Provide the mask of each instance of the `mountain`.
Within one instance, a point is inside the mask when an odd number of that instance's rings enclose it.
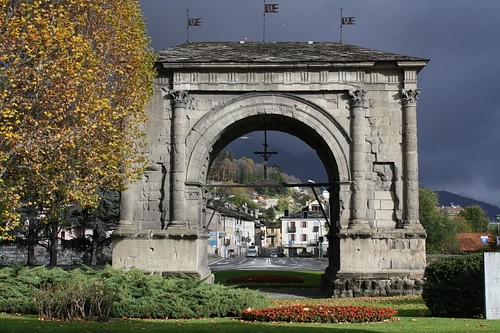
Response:
[[[500,208],[496,206],[469,198],[458,195],[450,192],[444,191],[434,191],[438,196],[438,201],[440,205],[449,206],[452,204],[458,205],[464,208],[468,206],[474,205],[478,205],[482,207],[490,221],[495,221],[495,215],[500,214]]]

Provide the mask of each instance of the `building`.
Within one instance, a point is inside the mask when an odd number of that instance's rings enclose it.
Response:
[[[328,232],[327,220],[329,216],[328,209],[324,209],[327,214],[326,220],[317,201],[313,201],[304,209],[300,212],[295,212],[281,218],[282,239],[281,244],[285,255],[289,257],[302,256],[311,256],[322,257],[327,254],[328,246],[328,240],[326,236]]]
[[[443,205],[438,207],[438,210],[449,214],[449,216],[455,216],[459,214],[460,212],[464,210],[464,208],[459,205],[456,205],[452,203],[451,202],[450,206],[445,206]]]
[[[265,230],[265,237],[263,241],[263,246],[266,247],[270,248],[274,248],[282,246],[282,229],[281,222],[269,222],[271,223],[266,223]]]
[[[257,246],[260,250],[261,246],[261,238],[260,236],[262,227],[255,215],[253,211],[239,210],[230,207],[220,206],[219,207],[207,206],[207,215],[210,222],[207,226],[209,235],[208,248],[208,256],[233,257],[245,256],[247,249],[251,246]]]
[[[458,242],[459,240],[460,251],[465,253],[472,252],[476,252],[494,246],[495,242],[495,238],[492,234],[488,233],[458,233],[457,236]]]

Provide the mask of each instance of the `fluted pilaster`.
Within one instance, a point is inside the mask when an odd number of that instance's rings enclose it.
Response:
[[[352,194],[351,202],[352,206],[351,212],[351,219],[349,223],[349,228],[355,228],[364,227],[368,225],[366,217],[367,209],[366,182],[366,138],[368,131],[368,123],[366,117],[366,92],[362,90],[348,91],[351,117],[351,128],[350,126],[352,140],[351,151],[351,162],[352,184],[351,188]]]
[[[401,100],[403,115],[403,175],[404,179],[403,186],[404,197],[403,206],[403,225],[407,226],[419,221],[419,193],[418,170],[418,156],[417,133],[417,122],[416,107],[420,90],[401,90]]]
[[[191,99],[187,91],[170,91],[169,93],[172,103],[172,127],[171,131],[172,135],[171,172],[172,203],[171,210],[171,219],[167,225],[182,225],[186,224],[186,187],[185,183],[186,175],[186,111],[191,101]]]

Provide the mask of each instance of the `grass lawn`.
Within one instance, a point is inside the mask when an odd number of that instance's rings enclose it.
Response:
[[[389,322],[362,324],[306,324],[245,322],[235,318],[219,318],[195,320],[139,320],[113,319],[108,322],[77,322],[39,321],[36,316],[0,314],[0,333],[34,333],[99,332],[103,333],[112,332],[129,333],[146,332],[156,332],[229,333],[242,333],[246,332],[259,333],[270,332],[281,333],[326,332],[361,333],[374,332],[410,332],[414,333],[437,332],[441,333],[500,332],[500,320],[494,321],[489,321],[482,319],[466,319],[432,318],[421,297],[410,296],[404,297],[339,299],[275,299],[271,301],[273,307],[296,304],[354,305],[380,307],[390,307],[398,310],[398,320]],[[224,283],[225,279],[235,276],[254,274],[275,274],[298,275],[304,277],[304,284],[300,286],[292,285],[299,288],[318,287],[321,272],[247,271],[223,271],[215,273],[217,283]],[[278,287],[287,287],[285,284]]]
[[[331,299],[300,300],[294,299],[273,299],[273,306],[285,305],[297,303],[310,304],[351,305],[365,305],[394,308],[399,311],[399,320],[390,322],[363,324],[305,324],[244,322],[234,318],[220,318],[196,320],[136,320],[114,319],[108,322],[72,323],[52,321],[40,321],[34,316],[21,316],[0,314],[0,332],[4,333],[17,332],[36,333],[97,332],[119,332],[123,333],[132,332],[164,332],[221,333],[226,332],[231,333],[248,332],[259,333],[263,332],[286,333],[321,332],[337,332],[354,333],[377,332],[410,332],[414,333],[435,332],[443,333],[460,332],[466,333],[473,332],[500,332],[500,321],[489,321],[481,319],[464,319],[432,318],[420,297],[393,297],[387,298]]]
[[[322,271],[292,271],[254,270],[250,271],[232,270],[228,270],[226,271],[218,271],[214,272],[215,278],[215,282],[227,285],[246,287],[252,289],[259,288],[266,288],[270,287],[275,288],[277,287],[282,288],[317,288],[321,283],[321,277],[324,272]],[[244,276],[248,276],[250,275],[274,275],[287,276],[302,277],[305,281],[302,283],[288,283],[290,284],[282,283],[254,283],[234,284],[226,282],[226,280],[235,277]]]

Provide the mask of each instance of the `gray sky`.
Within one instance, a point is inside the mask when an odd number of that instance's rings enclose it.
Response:
[[[500,33],[500,0],[266,0],[279,5],[279,13],[266,15],[266,41],[338,41],[340,36],[340,8],[343,7],[343,15],[356,17],[355,25],[343,27],[343,42],[384,51],[406,54],[431,59],[419,76],[419,86],[422,90],[418,106],[419,166],[421,185],[436,190],[445,190],[500,206]],[[261,41],[263,37],[262,11],[264,0],[140,0],[154,49],[158,50],[186,42],[186,8],[190,9],[190,18],[202,18],[202,27],[191,27],[189,31],[190,41]]]

